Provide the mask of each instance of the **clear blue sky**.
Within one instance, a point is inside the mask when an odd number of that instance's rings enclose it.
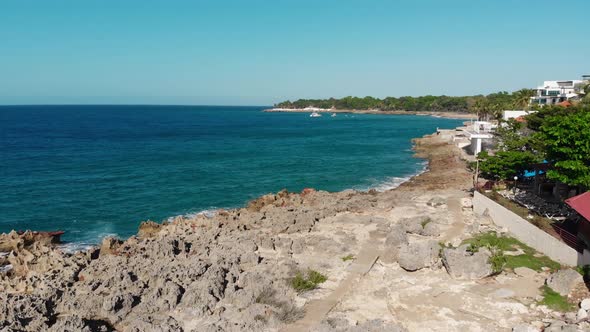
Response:
[[[268,105],[285,99],[339,97],[349,95],[378,97],[428,94],[467,95],[537,86],[543,80],[579,78],[583,74],[590,74],[590,50],[588,17],[590,1],[498,0],[429,0],[374,1],[322,0],[177,1],[163,0],[1,0],[0,5],[0,104],[59,103],[143,103]]]

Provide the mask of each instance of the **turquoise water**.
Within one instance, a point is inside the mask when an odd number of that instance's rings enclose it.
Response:
[[[13,229],[66,230],[65,240],[80,243],[95,243],[110,233],[125,238],[135,233],[140,221],[149,219],[160,221],[176,215],[190,214],[209,209],[238,207],[263,194],[286,188],[291,191],[299,191],[306,187],[335,191],[347,189],[389,188],[423,169],[425,161],[412,158],[411,138],[434,132],[437,127],[451,128],[459,125],[461,121],[423,116],[344,115],[310,118],[308,114],[266,113],[260,111],[265,107],[111,106],[0,106],[0,233]]]

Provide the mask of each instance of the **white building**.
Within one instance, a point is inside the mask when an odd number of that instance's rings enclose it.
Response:
[[[468,127],[466,131],[466,137],[470,140],[470,144],[469,148],[470,152],[477,156],[481,152],[485,150],[492,142],[493,132],[496,127],[496,125],[486,121],[474,121],[471,128]]]
[[[552,105],[568,100],[576,100],[579,96],[577,92],[580,87],[586,82],[582,80],[566,80],[564,81],[544,81],[544,84],[536,88],[537,95],[531,98],[531,104]]]

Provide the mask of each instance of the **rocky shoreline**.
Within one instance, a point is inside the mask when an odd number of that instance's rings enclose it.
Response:
[[[240,209],[218,211],[214,216],[178,217],[166,223],[143,222],[136,236],[124,240],[105,238],[100,247],[72,254],[65,253],[47,241],[26,241],[23,235],[14,232],[0,236],[0,248],[6,248],[0,258],[0,266],[11,265],[12,269],[0,272],[0,331],[376,331],[509,331],[514,328],[555,328],[565,320],[564,315],[537,305],[535,299],[549,272],[521,271],[494,275],[489,260],[492,254],[484,249],[473,255],[462,242],[475,234],[489,231],[501,232],[485,218],[474,216],[470,208],[471,176],[457,149],[435,134],[414,141],[418,156],[429,159],[429,170],[393,190],[361,192],[350,190],[334,193],[306,189],[299,193],[282,192],[262,196]]]

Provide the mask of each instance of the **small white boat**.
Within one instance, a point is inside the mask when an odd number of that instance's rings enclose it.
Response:
[[[336,113],[332,113],[331,117],[336,117]]]
[[[310,114],[310,117],[321,117],[322,115],[316,112],[314,112]]]

